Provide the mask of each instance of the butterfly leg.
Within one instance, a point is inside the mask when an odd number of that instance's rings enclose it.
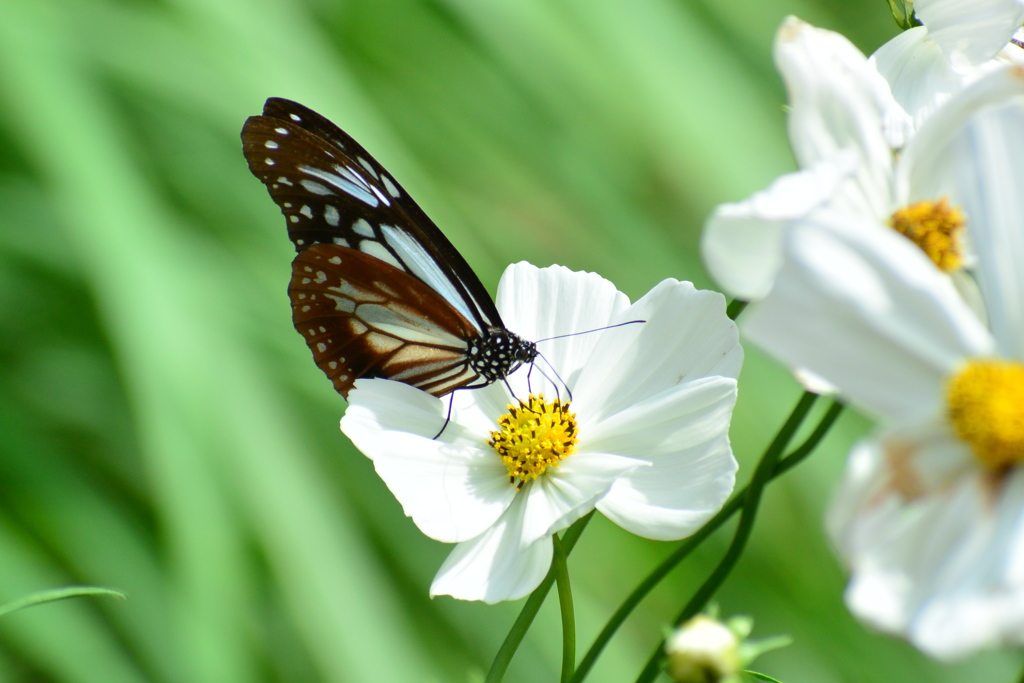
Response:
[[[449,403],[446,418],[443,425],[439,431],[431,440],[437,440],[445,430],[447,426],[450,422],[453,408],[454,392],[449,395]]]

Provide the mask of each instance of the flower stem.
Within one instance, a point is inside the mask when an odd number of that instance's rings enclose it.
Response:
[[[484,683],[500,683],[515,653],[544,601],[555,579],[555,570],[553,565],[545,578],[529,597],[495,657]],[[569,555],[594,513],[593,511],[569,527],[562,535],[560,542],[566,557]]]
[[[791,415],[763,455],[754,472],[743,502],[743,511],[732,542],[719,564],[682,610],[673,623],[677,626],[691,618],[703,608],[729,575],[741,556],[752,530],[763,491],[776,469],[783,451],[812,407],[817,395],[805,391]],[[664,665],[665,654],[659,643],[635,683],[652,683]]]
[[[554,554],[552,569],[558,589],[563,635],[562,670],[560,679],[561,683],[567,683],[575,668],[575,621],[572,594],[567,564],[567,556],[558,536],[553,536]]]
[[[582,660],[572,679],[572,683],[582,682],[613,635],[633,610],[663,578],[744,505],[750,486],[749,484],[733,496],[719,512],[697,532],[685,541],[643,580],[623,602],[606,624]],[[843,408],[841,403],[834,401],[814,431],[803,444],[778,463],[771,476],[776,477],[787,471],[804,459],[814,450],[837,419]]]
[[[735,320],[744,309],[745,309],[749,302],[738,299],[734,299],[728,304],[726,313],[728,318]]]

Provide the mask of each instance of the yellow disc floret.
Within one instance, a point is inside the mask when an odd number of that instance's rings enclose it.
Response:
[[[962,258],[960,234],[965,224],[963,213],[957,207],[950,207],[945,197],[936,201],[920,201],[902,208],[893,213],[889,221],[890,226],[916,244],[943,272],[949,273],[961,268]]]
[[[497,452],[507,467],[510,483],[518,488],[542,475],[549,467],[557,467],[562,459],[574,452],[577,439],[577,425],[575,416],[569,409],[569,402],[562,403],[559,399],[547,404],[542,395],[531,395],[527,401],[520,400],[518,406],[507,405],[508,412],[498,420],[499,430],[491,432],[490,444]]]
[[[977,459],[990,470],[1001,471],[1024,460],[1024,364],[997,360],[972,360],[957,374],[952,377],[947,386],[948,415],[956,434],[971,446]]]

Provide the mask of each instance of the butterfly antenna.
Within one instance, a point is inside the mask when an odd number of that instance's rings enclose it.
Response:
[[[454,396],[454,391],[449,396],[449,403],[448,407],[447,414],[445,421],[439,432],[431,440],[437,440],[441,435],[444,431],[450,422],[453,408]]]
[[[563,338],[577,336],[616,328],[639,323],[645,323],[645,320],[634,320],[584,331],[554,336],[538,340],[534,343],[538,343]]]

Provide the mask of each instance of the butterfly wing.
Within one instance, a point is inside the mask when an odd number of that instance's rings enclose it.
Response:
[[[489,294],[462,256],[391,175],[353,139],[321,115],[291,100],[272,98],[265,103],[263,115],[248,118],[242,130],[243,149],[251,171],[263,182],[288,221],[289,235],[299,252],[321,243],[335,244],[366,253],[424,282],[476,327],[478,336],[490,327],[505,328]]]
[[[383,377],[404,382],[438,396],[469,385],[480,376],[468,366],[466,340],[475,336],[473,325],[428,286],[397,268],[357,250],[332,244],[317,244],[300,252],[293,262],[293,273],[289,290],[296,329],[304,336],[317,364],[331,379],[337,391],[347,397],[355,379],[362,377]]]

